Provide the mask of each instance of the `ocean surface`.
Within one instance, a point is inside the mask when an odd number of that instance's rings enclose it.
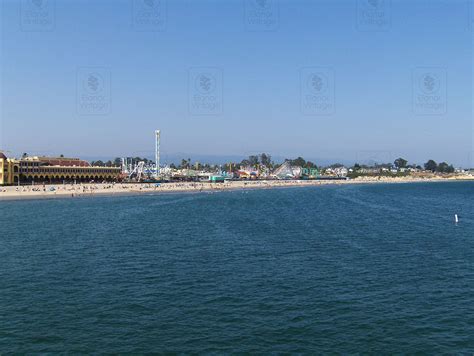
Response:
[[[472,354],[474,350],[474,182],[333,186],[190,194],[0,202],[0,353],[147,353],[152,352],[219,353],[458,353]],[[459,224],[454,223],[454,213],[459,215]]]

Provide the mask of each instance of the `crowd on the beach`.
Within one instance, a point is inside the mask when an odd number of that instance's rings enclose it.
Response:
[[[13,186],[0,188],[0,197],[11,198],[21,198],[50,197],[56,196],[65,197],[75,197],[99,195],[130,194],[134,194],[150,192],[171,192],[192,191],[196,192],[207,191],[217,191],[237,189],[255,189],[298,186],[311,186],[331,184],[361,183],[378,182],[391,183],[417,181],[427,181],[424,179],[391,179],[390,178],[376,179],[339,180],[337,181],[331,180],[269,180],[241,181],[227,181],[218,183],[204,182],[180,182],[158,183],[91,183],[67,184],[49,185]]]
[[[220,183],[200,182],[181,182],[159,183],[132,183],[72,184],[50,185],[39,185],[8,187],[0,188],[0,196],[45,196],[71,196],[75,197],[99,194],[118,194],[125,193],[189,191],[217,191],[233,189],[256,188],[266,188],[288,186],[313,185],[319,182],[311,181],[291,181],[229,181]]]

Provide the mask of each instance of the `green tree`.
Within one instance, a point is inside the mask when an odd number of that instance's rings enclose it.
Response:
[[[187,169],[191,168],[191,160],[190,158],[186,159],[183,158],[181,161],[181,163],[179,167],[181,169]]]
[[[269,154],[263,153],[260,156],[260,162],[261,164],[266,166],[267,167],[271,167],[272,165],[271,156]]]
[[[246,167],[250,165],[250,161],[246,159],[245,159],[241,161],[240,166],[241,168]]]
[[[250,155],[248,159],[250,165],[253,166],[253,167],[258,165],[259,163],[259,157],[256,155]]]
[[[430,160],[424,164],[424,169],[429,171],[434,172],[436,171],[438,167],[437,163],[433,160]]]
[[[394,161],[394,163],[395,167],[399,169],[402,168],[406,168],[407,166],[408,161],[402,158],[399,158]]]
[[[453,173],[454,171],[454,167],[445,162],[443,162],[439,164],[437,168],[437,171],[443,173]]]
[[[291,165],[295,166],[304,167],[306,166],[306,162],[302,157],[298,157],[298,158],[291,160],[292,159],[288,159],[285,161],[289,161]]]

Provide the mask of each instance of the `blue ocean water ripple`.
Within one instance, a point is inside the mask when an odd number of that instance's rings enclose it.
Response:
[[[151,352],[194,353],[472,353],[474,349],[474,306],[471,301],[474,290],[474,204],[474,182],[449,183],[331,186],[207,194],[173,194],[148,196],[5,202],[0,203],[2,230],[0,241],[0,353],[147,353]],[[459,213],[460,223],[456,226],[452,217]]]

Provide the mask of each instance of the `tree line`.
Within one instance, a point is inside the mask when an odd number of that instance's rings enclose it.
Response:
[[[446,173],[453,173],[455,170],[453,166],[445,162],[437,163],[434,160],[430,159],[424,165],[424,170],[433,172]],[[394,162],[395,167],[400,169],[401,168],[407,168],[408,166],[408,161],[402,158],[397,158]],[[415,168],[421,169],[421,167],[419,166],[415,166]]]
[[[452,173],[455,171],[454,166],[445,162],[438,163],[430,158],[423,166],[413,164],[409,165],[407,160],[400,157],[395,160],[393,164],[387,163],[375,164],[371,166],[362,165],[357,163],[353,166],[354,171],[363,168],[392,168],[403,169],[410,168],[442,173]],[[233,171],[249,167],[257,169],[263,166],[269,169],[275,169],[282,165],[274,162],[271,155],[267,153],[262,153],[257,155],[251,155],[239,162],[233,163],[227,163],[221,166],[225,171]],[[219,165],[203,164],[196,162],[192,163],[191,158],[183,158],[179,164],[170,163],[170,168],[175,169],[192,169],[209,171],[217,169]],[[297,166],[305,168],[319,168],[316,164],[301,157],[293,159],[286,159],[283,161],[288,163],[293,166]],[[120,167],[122,163],[121,157],[113,160],[103,161],[102,160],[92,161],[90,165],[104,167]],[[128,162],[134,164],[142,161],[146,164],[152,164],[155,162],[146,158],[138,157],[129,157]],[[331,168],[342,167],[343,165],[338,163],[328,166]],[[27,156],[27,153],[22,156]]]
[[[375,164],[372,166],[361,165],[357,163],[353,166],[353,170],[358,170],[362,168],[390,168],[394,167],[398,169],[397,170],[410,168],[415,169],[428,171],[442,173],[452,173],[456,170],[452,165],[445,162],[437,163],[431,159],[429,160],[422,166],[414,164],[409,165],[407,160],[403,158],[398,158],[392,163],[394,164],[388,163]]]

